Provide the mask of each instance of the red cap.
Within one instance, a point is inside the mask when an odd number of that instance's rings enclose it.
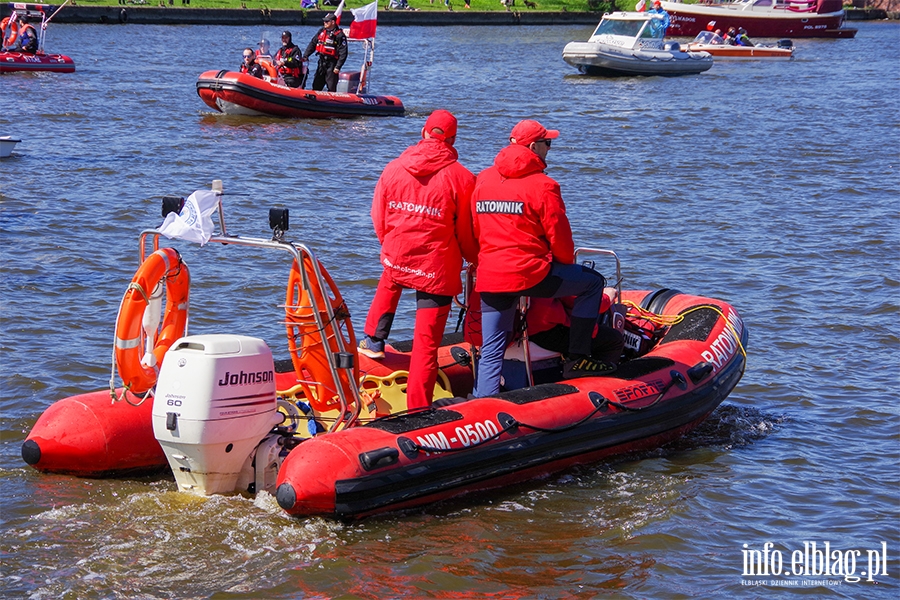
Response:
[[[538,140],[545,139],[556,139],[559,135],[559,130],[548,130],[538,122],[533,120],[522,120],[512,130],[510,136],[511,143],[527,146]]]
[[[443,141],[452,145],[457,132],[457,118],[447,110],[439,109],[431,113],[422,129],[423,137],[426,132],[433,138]],[[434,131],[437,127],[443,133]]]

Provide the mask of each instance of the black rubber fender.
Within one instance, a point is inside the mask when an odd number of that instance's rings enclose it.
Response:
[[[679,290],[666,288],[662,288],[646,296],[641,303],[640,307],[655,314],[662,314],[667,303],[676,296],[682,293]]]
[[[126,9],[122,8],[119,12],[118,19],[120,24],[126,24],[128,20],[128,14]]]

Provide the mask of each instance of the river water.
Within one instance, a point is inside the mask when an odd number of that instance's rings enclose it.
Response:
[[[798,40],[793,62],[718,63],[704,75],[677,78],[583,78],[560,59],[565,42],[588,37],[591,27],[380,28],[371,91],[401,96],[409,112],[402,118],[314,121],[219,116],[207,110],[195,93],[196,76],[207,69],[235,68],[261,32],[237,27],[52,25],[46,47],[74,57],[76,74],[19,74],[0,77],[0,133],[25,139],[0,166],[0,391],[1,597],[32,598],[660,598],[783,597],[896,598],[900,589],[900,494],[898,189],[900,26],[866,21],[855,40]],[[427,113],[447,107],[461,119],[457,145],[463,163],[475,172],[488,166],[519,118],[535,118],[562,132],[550,152],[548,173],[560,181],[578,245],[616,249],[622,259],[627,289],[670,288],[729,300],[741,312],[751,334],[745,378],[702,428],[670,447],[593,466],[497,493],[352,523],[286,517],[271,496],[197,498],[178,493],[166,476],[96,481],[36,473],[20,459],[20,445],[40,413],[58,398],[106,386],[114,321],[120,297],[137,266],[137,232],[160,224],[159,201],[165,193],[185,195],[223,179],[228,232],[265,237],[268,206],[291,208],[291,237],[311,245],[336,278],[360,328],[380,270],[368,210],[379,169],[415,141]],[[193,274],[191,333],[241,333],[266,338],[279,358],[287,357],[279,313],[288,265],[238,249],[204,248],[184,252]],[[413,302],[404,298],[393,338],[410,338]],[[746,573],[745,557],[766,550],[767,574]],[[818,571],[812,544],[829,549],[829,575]],[[798,552],[800,575],[773,574],[780,559],[787,570]],[[294,31],[301,45],[314,32],[310,27]]]

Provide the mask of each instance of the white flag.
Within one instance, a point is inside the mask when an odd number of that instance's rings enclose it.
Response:
[[[162,234],[171,239],[175,238],[198,243],[202,246],[208,242],[214,231],[214,226],[211,216],[218,206],[219,193],[208,190],[197,190],[187,198],[181,212],[177,214],[173,212],[168,214],[159,229]]]

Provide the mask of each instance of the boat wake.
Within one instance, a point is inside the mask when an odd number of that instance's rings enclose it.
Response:
[[[664,454],[666,450],[679,452],[702,447],[713,447],[726,450],[751,444],[766,437],[780,427],[788,418],[784,415],[775,415],[766,413],[757,408],[732,405],[721,405],[710,417],[682,438],[660,449]]]

